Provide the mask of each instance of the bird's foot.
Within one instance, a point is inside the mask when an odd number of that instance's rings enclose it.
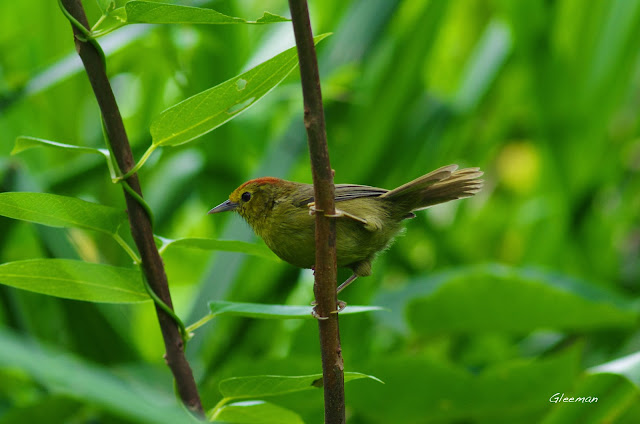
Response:
[[[314,202],[311,202],[306,205],[309,209],[309,215],[313,216],[317,213],[322,213],[327,217],[338,218],[345,217],[353,219],[364,224],[364,225],[368,225],[368,220],[364,219],[357,216],[336,208],[334,214],[325,214],[323,210],[317,209]]]
[[[314,301],[310,304],[313,306],[311,314],[313,317],[319,320],[326,320],[330,317],[326,317],[320,316],[316,309],[317,307],[317,303],[318,302]],[[344,310],[347,306],[346,302],[339,300],[337,302],[337,310],[335,311],[329,312],[332,314],[336,314]]]

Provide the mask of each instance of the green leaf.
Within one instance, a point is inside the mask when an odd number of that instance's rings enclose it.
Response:
[[[238,424],[305,424],[298,414],[290,410],[277,405],[262,401],[244,401],[222,406],[222,407],[213,411],[209,418],[210,421]]]
[[[219,384],[219,389],[222,395],[226,398],[232,399],[255,398],[280,395],[322,387],[322,374],[312,374],[314,375],[296,376],[262,375],[258,376],[238,377],[229,378],[221,381]],[[355,372],[344,372],[344,383],[354,380],[366,378],[374,380],[382,383],[382,381],[373,376]]]
[[[32,148],[39,147],[46,147],[67,150],[82,153],[100,154],[109,159],[110,154],[107,149],[100,149],[81,146],[70,145],[44,139],[27,136],[20,136],[17,137],[11,154],[13,155]]]
[[[414,330],[421,333],[472,333],[482,331],[504,331],[523,333],[537,329],[552,329],[582,331],[621,327],[632,327],[636,322],[639,312],[634,304],[608,289],[564,276],[532,270],[514,268],[498,265],[483,265],[445,273],[418,281],[413,287],[423,291],[420,297],[410,301],[407,307],[407,316]]]
[[[631,382],[640,390],[640,352],[634,353],[588,369],[588,373],[604,373],[620,375],[626,378]]]
[[[15,219],[32,222],[54,227],[75,227],[97,231],[112,235],[117,234],[119,227],[127,218],[126,213],[115,208],[81,200],[76,198],[44,193],[8,192],[0,194],[0,215]]]
[[[629,355],[586,369],[586,376],[571,391],[565,390],[558,392],[556,398],[561,395],[566,399],[582,397],[587,399],[583,401],[570,403],[571,408],[553,408],[543,422],[545,424],[561,424],[571,422],[579,423],[586,422],[634,422],[638,420],[619,420],[619,415],[633,405],[637,406],[640,399],[640,351]],[[563,401],[563,405],[569,405]]]
[[[613,2],[606,5],[604,24],[600,30],[600,34],[597,45],[593,48],[593,60],[584,71],[588,76],[586,90],[593,95],[601,91],[606,82],[611,80],[610,74],[615,74],[620,72],[622,57],[626,56],[626,46],[637,36],[638,26],[638,18],[640,14],[640,2]],[[607,85],[605,89],[611,90]]]
[[[0,424],[17,424],[43,422],[58,423],[64,423],[71,422],[83,406],[80,402],[69,397],[58,394],[51,394],[40,397],[35,401],[26,405],[17,406],[9,410],[5,410],[0,418]]]
[[[439,358],[435,355],[417,354],[410,352],[387,353],[383,356],[373,357],[371,361],[364,364],[368,369],[376,369],[376,374],[386,383],[382,387],[370,384],[360,384],[356,390],[351,390],[348,395],[348,402],[365,423],[425,423],[425,410],[429,413],[429,423],[536,423],[540,420],[531,419],[552,406],[548,400],[553,393],[572,386],[580,374],[580,345],[556,354],[541,358],[518,358],[498,360],[490,365],[477,367],[456,363],[449,358]]]
[[[291,19],[267,12],[264,12],[262,17],[254,21],[228,16],[209,8],[203,8],[154,2],[133,0],[128,2],[124,6],[108,12],[105,16],[92,30],[93,37],[99,37],[125,25],[142,23],[149,24],[215,24],[219,25],[234,24],[265,24],[287,22]]]
[[[97,3],[103,15],[106,15],[110,9],[111,10],[114,6],[115,8],[115,0],[97,0]]]
[[[116,377],[112,370],[96,366],[64,352],[36,344],[33,339],[25,340],[0,328],[0,368],[11,368],[21,370],[36,380],[50,391],[68,396],[102,408],[128,421],[145,423],[162,424],[195,423],[194,421],[178,404],[172,393],[160,391],[156,388],[141,381],[132,382]]]
[[[32,259],[21,261],[11,262],[0,265],[0,283],[9,286],[34,292],[57,297],[84,301],[108,303],[126,303],[146,301],[149,297],[144,287],[140,270],[135,268],[124,268],[67,259]]]
[[[14,155],[29,149],[38,147],[42,147],[65,150],[70,152],[79,153],[100,154],[105,158],[111,178],[115,180],[116,176],[115,169],[111,155],[108,149],[100,149],[66,144],[44,139],[27,136],[21,136],[16,139],[11,155]]]
[[[232,240],[221,240],[202,238],[186,238],[174,240],[156,236],[161,242],[161,250],[163,251],[172,246],[177,247],[192,248],[206,250],[214,250],[234,252],[238,252],[260,257],[275,261],[281,261],[266,245]]]
[[[265,12],[262,17],[255,21],[248,21],[244,19],[225,15],[212,9],[170,4],[145,1],[134,1],[129,2],[124,6],[126,13],[126,23],[172,24],[176,23],[183,24],[262,24],[284,22],[290,22],[288,18]]]
[[[626,379],[616,375],[605,373],[588,374],[575,385],[555,388],[548,393],[548,402],[552,406],[546,416],[538,421],[542,424],[589,423],[636,423],[638,419],[624,420],[619,416],[632,406],[637,406],[640,399],[637,387],[632,384]]]
[[[212,316],[219,316],[223,315],[240,316],[252,318],[271,319],[315,319],[311,314],[312,310],[312,306],[300,306],[248,303],[244,303],[224,301],[213,301],[209,303]],[[376,306],[352,306],[348,305],[339,315],[343,315],[383,310],[383,308]]]
[[[498,20],[491,21],[477,44],[476,48],[465,67],[458,89],[453,100],[454,105],[460,112],[467,113],[477,106],[499,74],[511,50],[511,33],[508,25]]]
[[[179,103],[165,111],[154,120],[151,125],[151,132],[153,144],[159,146],[174,146],[186,143],[213,130],[233,118],[253,104],[269,92],[289,74],[297,65],[297,57],[296,48],[294,47],[283,52],[250,70],[219,85],[204,91]],[[330,34],[325,34],[315,37],[315,43],[319,42]]]

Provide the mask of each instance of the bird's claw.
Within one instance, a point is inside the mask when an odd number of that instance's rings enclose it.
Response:
[[[306,205],[309,209],[309,215],[312,216],[316,214],[317,213],[323,213],[324,215],[324,210],[316,208],[315,203],[316,202],[311,202]],[[325,214],[325,216],[330,217],[337,217],[340,215],[336,214]]]
[[[316,310],[317,304],[316,300],[311,303],[312,307],[313,306],[311,314],[313,317],[319,320],[327,320],[329,317],[320,316]],[[337,303],[337,310],[330,312],[330,314],[337,314],[345,309],[347,305],[345,301],[338,300]]]
[[[320,316],[316,310],[316,309],[315,305],[312,309],[311,315],[316,319],[319,320],[326,320],[330,317],[326,317]]]

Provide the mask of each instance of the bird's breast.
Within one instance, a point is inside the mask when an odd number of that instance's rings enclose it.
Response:
[[[271,214],[265,215],[260,231],[255,230],[263,239],[269,248],[281,259],[295,266],[303,268],[312,268],[315,263],[315,217],[310,215],[307,207],[294,207],[290,205],[276,204]],[[374,231],[369,230],[360,222],[347,217],[336,218],[336,229],[337,261],[339,267],[347,267],[354,263],[372,259],[378,251],[383,250],[397,233],[401,226],[395,221],[391,227],[387,224]]]

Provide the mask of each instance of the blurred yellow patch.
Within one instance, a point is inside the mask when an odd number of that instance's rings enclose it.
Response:
[[[521,232],[518,231],[508,230],[504,235],[499,252],[500,260],[506,263],[516,263],[522,259],[523,254],[525,247],[525,241],[522,236]]]
[[[530,192],[537,183],[540,171],[540,156],[538,151],[534,145],[529,142],[524,141],[522,142],[514,142],[506,145],[499,154],[497,160],[497,173],[501,184],[515,192],[522,194]]]
[[[82,259],[87,262],[96,263],[100,263],[100,253],[95,241],[82,230],[75,228],[67,228],[67,236],[72,245],[74,246],[76,251]]]

